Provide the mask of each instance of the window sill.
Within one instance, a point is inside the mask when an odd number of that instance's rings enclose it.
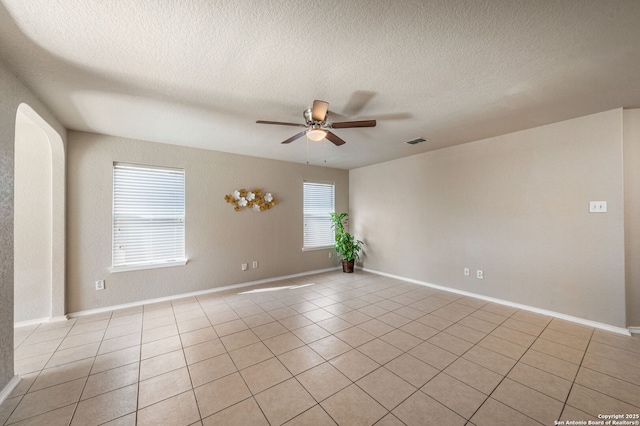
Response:
[[[178,260],[162,262],[131,265],[117,266],[113,266],[108,269],[112,273],[152,269],[186,265],[188,262],[188,258]]]
[[[329,246],[313,247],[303,247],[302,250],[303,252],[308,251],[313,251],[330,249],[334,249],[334,245],[327,245]]]

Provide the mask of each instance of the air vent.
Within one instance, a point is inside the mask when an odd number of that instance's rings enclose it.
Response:
[[[407,142],[405,143],[413,145],[428,141],[428,139],[420,137],[420,138],[415,139]]]

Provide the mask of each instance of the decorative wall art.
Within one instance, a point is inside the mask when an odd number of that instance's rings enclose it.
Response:
[[[259,188],[248,192],[245,188],[238,190],[234,190],[233,193],[225,196],[225,200],[229,203],[235,206],[234,211],[240,211],[245,208],[250,209],[255,212],[260,212],[272,208],[277,202],[270,192],[263,194]]]

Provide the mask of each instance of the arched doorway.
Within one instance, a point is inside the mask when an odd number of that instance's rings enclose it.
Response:
[[[14,320],[19,323],[40,322],[46,320],[55,320],[66,319],[65,312],[64,274],[65,250],[64,184],[65,172],[64,148],[61,136],[31,108],[25,104],[20,104],[16,114],[15,160],[14,241]]]

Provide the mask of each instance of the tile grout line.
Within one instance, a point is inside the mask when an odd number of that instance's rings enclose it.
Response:
[[[527,348],[527,349],[520,357],[516,362],[503,377],[501,381],[496,385],[487,399],[488,400],[498,388],[502,382],[506,379],[509,374],[521,360],[526,354],[529,350],[533,350],[532,347],[537,340],[541,336],[551,323],[554,320],[550,320],[545,326],[538,336],[533,341]],[[524,413],[515,408],[503,403],[503,404],[525,416],[526,417],[531,419],[536,422],[541,423]],[[542,394],[542,393],[524,384],[516,382],[526,387]],[[514,314],[522,310],[517,309],[511,316],[507,318],[511,318]],[[559,414],[560,418],[564,409],[564,405]],[[475,415],[482,405],[476,411]],[[500,403],[502,401],[496,400]]]
[[[231,407],[244,401],[250,398],[254,400],[260,411],[268,423],[270,424],[267,416],[262,407],[255,398],[255,396],[253,392],[246,381],[245,377],[241,374],[240,370],[224,344],[224,342],[222,342],[227,354],[231,360],[235,367],[238,374],[242,380],[244,384],[249,391],[250,397],[244,399],[235,403],[228,407],[226,407],[211,415],[212,416]],[[240,317],[233,307],[229,305],[234,312],[239,318],[248,328],[249,331],[252,328],[248,326],[242,317]],[[263,344],[277,360],[277,358],[269,348]],[[264,391],[284,382],[279,382],[279,383],[268,388],[263,390]],[[262,344],[262,339],[253,332],[259,340]],[[256,365],[263,361],[258,362],[258,363],[245,367],[246,368]],[[251,345],[247,345],[246,347]]]
[[[582,368],[599,373],[605,375],[614,379],[622,381],[630,384],[636,386],[635,384],[622,379],[616,378],[615,376],[611,376],[605,373],[600,372],[583,366],[582,363],[587,354],[588,349],[591,344],[595,330],[594,331],[589,340],[589,342],[585,351],[578,370],[576,374],[576,379]],[[640,407],[633,404],[620,399],[614,396],[607,394],[583,384],[578,383],[577,384],[575,378],[571,387],[572,389],[574,384],[584,387],[609,398],[616,400],[625,404],[640,408]],[[604,358],[611,361],[616,361],[609,358],[603,357]],[[579,409],[575,407],[569,406],[575,409]],[[567,396],[567,401],[568,399],[570,392]],[[596,343],[602,343],[596,341]]]
[[[363,389],[353,380],[348,377],[342,372],[333,365],[330,361],[339,357],[344,354],[348,353],[352,350],[356,350],[357,351],[369,359],[371,359],[365,354],[360,351],[358,351],[357,347],[355,347],[351,346],[348,342],[345,342],[333,333],[320,325],[315,321],[311,320],[313,324],[317,325],[329,333],[329,336],[333,336],[351,348],[350,350],[346,352],[333,357],[329,359],[324,358],[321,354],[320,356],[324,359],[323,363],[317,365],[309,369],[299,373],[298,375],[299,375],[316,367],[325,363],[329,364],[330,365],[346,378],[349,380],[350,384],[338,390],[326,397],[321,401],[316,401],[318,406],[337,424],[339,424],[337,420],[329,413],[322,407],[321,402],[325,401],[347,388],[353,385],[357,387],[379,404],[384,409],[388,412],[375,422],[377,423],[379,421],[391,412],[391,411],[387,409],[374,398],[370,395]],[[306,389],[302,383],[297,379],[297,375],[294,375],[294,377],[302,387],[306,390]],[[379,369],[383,367],[380,364],[377,368],[367,374],[367,375],[370,374]],[[305,345],[307,346],[312,350],[314,349],[310,347],[308,343]],[[339,316],[335,315],[332,317],[339,318]],[[352,328],[357,326],[354,325],[348,328]],[[322,338],[321,338],[316,340],[316,341],[324,339]],[[371,360],[373,361],[377,363],[375,360]],[[315,400],[313,396],[311,397]],[[324,338],[329,337],[325,336]],[[337,302],[335,303],[339,303],[341,302]],[[365,376],[362,377],[366,377],[366,374]],[[302,414],[301,412],[299,415]],[[294,418],[297,417],[296,415]]]
[[[103,338],[103,340],[104,340],[104,339]],[[183,349],[184,349],[184,348],[183,347]],[[95,360],[94,359],[94,361],[95,361]]]
[[[406,382],[406,380],[399,376],[394,372],[386,368],[384,369],[392,374],[397,377],[404,382],[408,383],[411,387],[412,386],[415,390],[408,395],[401,401],[393,407],[393,409],[388,409],[381,404],[373,395],[371,395],[357,383],[357,381],[354,381],[350,379],[352,384],[356,386],[367,395],[375,401],[388,412],[375,422],[377,423],[383,418],[390,414],[392,414],[392,411],[418,392],[421,391],[421,387],[425,386],[424,385],[420,387],[413,386],[411,383]],[[378,340],[381,340],[386,343],[401,351],[402,351],[401,354],[395,357],[388,361],[384,364],[380,364],[379,366],[362,377],[358,379],[358,381],[364,378],[383,368],[385,365],[394,360],[405,354],[408,354],[408,351],[405,351],[381,339],[384,336],[393,332],[393,331],[400,330],[400,327],[395,327],[393,325],[385,323],[386,324],[392,327],[394,327],[391,331],[384,333],[379,336],[375,336],[374,334],[374,339],[370,341],[369,342],[380,339]],[[352,347],[352,350],[356,350],[364,356],[370,359],[367,355],[357,348],[364,345],[368,343],[368,342],[366,342],[356,347]],[[373,303],[372,303],[367,306],[376,305],[377,307],[377,303],[381,303],[383,301],[388,300],[390,299],[383,299],[383,300]],[[325,399],[325,400],[341,391],[345,389],[346,388],[343,388]],[[423,342],[423,343],[427,341],[422,339],[417,336],[412,336],[424,341]],[[341,340],[339,337],[332,333],[331,335]],[[410,318],[404,317],[407,318],[411,322],[415,322],[415,320],[411,320]],[[341,355],[339,355],[331,359],[334,359],[340,356]],[[428,315],[428,313],[426,313],[422,316],[424,316]],[[324,361],[330,363],[330,361],[328,360]],[[379,363],[377,361],[373,360],[371,360],[377,363]],[[395,310],[391,311],[387,311],[390,312],[395,312]],[[352,326],[354,327],[349,327],[351,328],[356,327],[358,326]],[[426,382],[429,383],[432,379]],[[456,411],[450,410],[454,413]],[[437,402],[441,404],[438,400]],[[398,308],[396,309],[400,309],[402,308]],[[458,414],[459,416],[459,413],[455,413]],[[408,305],[403,305],[406,306]],[[447,306],[449,305],[444,305]],[[402,314],[397,314],[400,315]],[[439,371],[442,372],[444,371]]]
[[[68,327],[59,327],[54,329],[65,328],[70,328],[62,339],[56,350],[52,353],[50,359],[49,357],[49,361],[50,361],[58,350],[60,350],[59,348],[62,344],[66,338],[71,337],[70,333],[73,328],[76,324],[76,322],[74,322]],[[42,372],[43,372],[48,369],[47,368],[45,363],[45,367],[43,367],[39,372],[38,370],[38,375],[30,386],[26,393],[22,395],[22,397],[26,396],[29,392],[29,391],[33,386],[36,382]],[[74,380],[79,380],[80,378],[77,379],[69,380],[54,384],[35,391],[34,392],[47,389],[56,386],[67,383]],[[79,362],[93,357],[88,357],[86,358],[85,358],[70,362],[61,364],[50,368],[55,368],[75,362]],[[38,415],[46,414],[48,412],[54,411],[63,407],[59,407],[54,409],[53,409],[43,413],[37,414]],[[81,336],[81,335],[93,332],[94,331],[88,331],[90,332],[76,334],[77,336]],[[84,345],[73,346],[75,347],[65,348],[64,350],[68,349],[72,349],[76,347],[83,346],[85,345],[83,344]],[[76,401],[78,402],[72,403],[77,406],[80,402],[80,400]],[[87,381],[90,376],[90,371],[87,376]],[[94,355],[93,360],[94,363],[96,357]],[[37,327],[32,332],[36,332]],[[85,387],[87,382],[86,380],[85,383]],[[80,396],[81,398],[82,393],[82,391]],[[33,416],[32,416],[28,418],[35,417]],[[83,390],[84,392],[84,388],[83,386]],[[75,410],[74,408],[74,412],[75,414]],[[98,342],[93,342],[96,343]],[[92,344],[94,343],[89,343]],[[70,405],[72,404],[67,404]]]
[[[180,333],[180,329],[179,329],[175,311],[174,306],[172,300],[171,306],[174,319],[176,323],[176,330],[177,330],[181,345],[181,352],[185,365],[186,370],[188,375],[191,386],[190,390],[192,394],[195,401],[198,412],[199,421],[202,422],[203,418],[201,409],[195,391],[196,387],[193,382],[191,371],[189,364],[186,358],[184,343],[180,336],[184,333]],[[206,314],[204,316],[216,335],[217,338],[219,338],[214,328]],[[199,308],[204,312],[204,310],[197,296],[194,296]],[[161,401],[155,402],[157,403],[161,402],[189,391],[185,391],[180,393],[181,394],[174,395]],[[136,424],[138,419],[137,418],[139,410],[136,410]],[[188,332],[194,331],[198,331],[196,330],[192,330]],[[153,405],[152,403],[149,407]],[[141,367],[140,372],[141,374]]]
[[[574,386],[576,384],[576,380],[582,366],[582,362],[583,362],[586,355],[592,339],[596,329],[593,329],[589,338],[589,341],[585,349],[579,365],[576,374],[571,383],[571,385],[564,402],[563,408],[561,412],[560,419],[566,408],[568,405],[568,401]],[[569,405],[571,407],[575,409],[575,407]]]
[[[8,424],[10,418],[17,409],[19,405],[29,392],[29,391],[33,386],[44,370],[46,370],[46,366],[51,360],[58,350],[58,349],[66,337],[69,337],[69,333],[76,323],[75,322],[69,327],[69,329],[65,334],[61,341],[48,359],[46,363],[44,364],[43,368],[38,371],[38,374],[27,390],[22,396],[21,400],[17,406],[14,409],[8,419],[7,419],[5,424]],[[47,411],[43,413],[38,414],[34,415],[22,420],[26,420],[30,418],[50,412],[63,407],[59,407],[52,410]],[[68,382],[64,382],[34,391],[35,392],[42,390]],[[39,324],[33,331],[30,335],[36,334],[36,330],[43,324]],[[74,414],[80,401],[75,402]],[[81,391],[79,398],[81,398]],[[86,386],[86,380],[85,383]],[[56,339],[51,339],[54,340]],[[63,365],[65,364],[60,364]],[[50,367],[53,368],[55,367]],[[88,380],[88,375],[87,378]],[[84,391],[84,386],[83,389]],[[73,419],[73,414],[72,417]]]
[[[386,410],[387,410],[387,414],[377,421],[377,422],[389,414],[393,415],[392,411],[396,408],[402,404],[414,395],[419,392],[423,392],[429,397],[433,399],[438,403],[442,405],[468,422],[468,421],[465,417],[438,401],[433,398],[420,389],[425,386],[441,373],[449,375],[443,371],[445,370],[437,370],[440,372],[430,379],[423,385],[419,387],[414,386],[410,383],[406,382],[406,380],[399,376],[394,372],[385,368],[388,371],[403,381],[414,387],[415,391],[411,392],[410,394],[397,404],[395,405],[393,409],[387,409],[386,407],[382,406],[380,402],[376,400],[376,398],[368,393],[368,392],[355,382],[351,382],[354,384],[365,393],[379,404]],[[378,367],[361,378],[357,380],[359,380],[372,374],[382,368],[387,364],[405,354],[411,355],[408,351],[404,351],[403,349],[395,347],[392,343],[390,345],[402,351],[402,353],[388,361],[384,364],[382,364]],[[459,300],[459,298],[451,301],[447,304],[430,312],[426,313],[420,317],[415,320],[411,320],[410,318],[404,317],[411,321],[408,324],[412,322],[417,322],[417,320],[438,310],[448,306],[454,303]],[[448,328],[457,323],[468,316],[472,313],[482,308],[475,308],[473,311],[466,315],[457,322],[452,323],[450,326],[442,330],[438,330],[438,332],[434,336],[444,332]],[[397,330],[404,331],[399,327],[395,327],[390,324],[386,324],[388,325],[395,328],[394,329],[377,337],[373,340],[380,339],[384,336],[393,332]],[[425,340],[417,336],[411,335],[425,342],[428,342],[429,338]],[[465,354],[459,355],[451,353],[458,358],[457,359],[461,358]],[[390,300],[388,299],[384,299],[381,301],[376,302],[379,303],[385,300]],[[448,352],[445,348],[439,348]],[[396,312],[394,310],[387,312]],[[357,347],[352,349],[358,350]],[[402,308],[402,307],[395,309],[397,310]],[[446,320],[446,318],[438,317]],[[413,347],[419,346],[421,343]],[[363,355],[368,356],[364,352]],[[365,343],[359,346],[363,346]],[[455,377],[454,380],[458,380]],[[376,306],[378,304],[374,303]],[[403,306],[408,306],[407,304]],[[457,337],[456,335],[452,337]],[[389,343],[385,341],[388,345]],[[474,344],[472,347],[476,346]],[[466,353],[468,351],[468,350],[464,352]],[[361,351],[358,352],[362,353]],[[433,297],[429,296],[427,297]],[[402,314],[397,314],[400,315]]]
[[[323,357],[323,362],[300,372],[297,375],[288,369],[287,366],[283,364],[284,367],[288,370],[291,375],[292,373],[292,378],[296,380],[299,385],[307,392],[316,403],[314,405],[303,412],[298,414],[284,423],[289,422],[299,416],[313,408],[313,407],[318,406],[337,424],[339,424],[335,418],[322,407],[321,403],[334,395],[350,386],[355,384],[355,382],[345,376],[351,383],[345,387],[333,393],[325,398],[321,401],[317,401],[315,397],[309,393],[307,389],[300,381],[297,376],[302,374],[325,363],[330,365],[335,368],[330,362],[330,360],[326,359],[323,355],[318,354],[322,359]],[[325,337],[315,340],[312,342],[307,343],[303,341],[304,345],[305,346],[315,353],[318,353],[312,349],[309,344],[320,340],[329,336],[325,336]],[[334,336],[334,334],[329,332],[329,335],[335,337],[341,341],[337,336]],[[346,344],[352,349],[350,350],[356,349],[352,347],[348,343],[344,342]],[[310,320],[313,324],[318,325],[316,321]],[[305,316],[303,315],[305,314],[299,313],[297,314]],[[341,355],[331,358],[332,359],[336,358]],[[340,374],[344,375],[341,371]],[[329,331],[323,328],[327,332]],[[289,329],[288,332],[292,332]],[[306,316],[304,317],[309,319]],[[278,359],[276,355],[276,359]],[[338,316],[333,316],[336,317]],[[321,327],[323,326],[318,326]]]
[[[82,395],[84,392],[90,376],[91,376],[91,371],[92,369],[103,341],[104,341],[104,333],[103,337],[100,342],[96,351],[96,355],[94,357],[85,380],[82,390],[79,395],[78,400],[75,404],[73,412],[69,421],[69,425],[72,423],[76,414],[81,401],[82,401]],[[72,326],[69,331],[69,334],[72,329],[77,325],[77,320]],[[109,317],[109,323],[113,314],[113,313],[112,311]],[[108,322],[105,328],[105,334],[108,327]]]
[[[44,365],[42,369],[39,370],[37,375],[33,381],[26,390],[24,394],[20,395],[20,400],[9,414],[4,424],[7,425],[12,415],[14,414],[18,407],[22,402],[24,398],[29,392],[33,385],[37,380],[40,375],[45,368],[47,363],[49,362],[57,350],[56,348],[51,354],[47,361]],[[18,346],[14,348],[14,365],[15,363],[15,351],[19,348],[24,345],[24,343],[31,335],[35,334],[42,324],[38,324]],[[70,332],[68,330],[65,336]]]
[[[466,420],[467,423],[470,423],[472,419],[479,410],[486,402],[490,397],[489,393],[484,400],[468,418],[467,418],[456,412],[452,409],[448,407],[452,411],[459,415]],[[458,356],[458,358],[442,370],[439,372],[447,375],[455,380],[459,380],[445,372],[445,369],[455,362],[459,359],[461,359],[464,355],[465,354],[475,347],[476,347],[479,342],[476,342],[468,349],[465,352]],[[461,325],[463,325],[459,322],[476,312],[480,310],[485,306],[488,304],[486,303],[480,307],[476,308],[473,312],[471,312],[464,317],[459,320],[455,322],[451,325],[440,331],[440,332],[444,332],[453,325],[457,324]],[[505,319],[502,323],[496,326],[492,331],[493,331],[501,325],[507,320]],[[461,381],[461,383],[462,383],[474,389],[473,387],[466,383]],[[492,332],[488,332],[484,337],[488,336]],[[427,382],[423,387],[427,384],[433,380],[433,378]],[[452,301],[449,305],[445,305],[445,306],[449,306],[451,304],[455,302],[456,301]],[[476,390],[478,391],[482,394],[487,395],[477,389]],[[481,366],[479,367],[487,368],[478,364],[474,363],[475,364]],[[499,382],[494,389],[494,390],[499,386]],[[505,318],[507,318],[507,319],[514,315],[512,312],[511,316]],[[507,376],[505,375],[504,375],[502,381]],[[467,360],[468,361],[473,363],[473,361]],[[487,369],[491,372],[493,370]],[[434,378],[438,376],[437,374]],[[495,314],[498,315],[500,314]],[[445,348],[440,348],[443,349]]]
[[[539,352],[541,351],[533,350],[533,346],[539,339],[544,340],[557,345],[566,346],[562,343],[557,343],[552,340],[546,339],[540,336],[547,330],[552,330],[555,332],[567,334],[573,336],[579,337],[581,336],[568,333],[563,329],[556,329],[552,327],[551,328],[553,320],[547,322],[540,333],[536,336],[511,327],[505,323],[511,319],[515,319],[514,316],[522,311],[517,309],[508,316],[499,324],[492,324],[496,326],[487,333],[482,330],[478,330],[472,327],[459,323],[471,315],[480,310],[497,315],[501,315],[489,310],[481,309],[489,303],[486,303],[480,307],[460,303],[463,298],[462,296],[455,299],[445,298],[438,297],[441,292],[432,293],[419,299],[414,302],[407,304],[401,303],[391,299],[399,297],[414,291],[409,288],[403,291],[399,291],[403,283],[394,281],[384,282],[376,282],[375,285],[371,291],[365,294],[357,294],[368,284],[362,283],[367,279],[362,279],[359,281],[346,281],[342,282],[328,279],[318,282],[319,287],[309,291],[301,292],[296,292],[295,295],[290,296],[290,299],[297,298],[300,300],[287,304],[283,308],[287,306],[290,310],[293,305],[305,303],[309,303],[316,306],[316,309],[321,309],[331,314],[331,317],[327,318],[328,319],[339,318],[348,312],[360,312],[360,309],[370,306],[374,306],[383,309],[387,312],[378,316],[394,313],[410,321],[398,327],[395,325],[384,322],[387,325],[393,329],[380,335],[374,335],[372,340],[380,340],[399,350],[400,354],[371,371],[361,378],[357,379],[359,380],[377,371],[379,371],[381,367],[385,367],[388,363],[401,356],[407,353],[410,357],[409,351],[398,347],[394,344],[386,341],[383,337],[396,331],[406,332],[400,328],[411,323],[418,323],[423,325],[426,327],[430,327],[429,325],[419,322],[418,320],[427,316],[428,315],[433,315],[444,320],[451,321],[447,318],[441,317],[433,313],[435,312],[456,303],[474,308],[476,308],[467,314],[462,318],[442,329],[437,328],[437,333],[425,340],[408,332],[408,334],[411,336],[420,340],[422,342],[417,345],[419,345],[430,340],[429,339],[442,333],[444,333],[457,339],[459,339],[472,345],[460,355],[454,354],[457,360],[464,357],[464,355],[474,348],[476,347],[480,347],[491,352],[495,352],[491,349],[479,346],[479,342],[480,342],[498,328],[503,326],[508,329],[518,333],[522,333],[534,337],[532,343],[527,346],[523,346],[525,349],[524,353],[518,358],[513,366],[504,375],[498,372],[502,377],[501,379],[484,401],[470,417],[471,419],[494,393],[495,391],[504,381],[510,373],[521,361],[525,354],[531,351]],[[263,339],[254,332],[258,338],[258,341],[264,344],[264,341],[287,333],[291,333],[295,336],[294,330],[305,327],[298,327],[294,329],[290,329],[283,324],[277,319],[272,316],[269,312],[281,308],[276,308],[269,310],[262,308],[259,303],[269,304],[270,300],[266,298],[255,298],[249,297],[245,299],[239,298],[233,298],[234,294],[227,295],[221,295],[221,300],[241,319],[243,324],[251,331],[257,327],[268,324],[277,323],[284,327],[287,330],[282,333]],[[419,317],[414,319],[397,312],[395,312],[405,307],[415,309],[411,305],[431,298],[449,302],[448,303],[426,312],[422,310],[418,310],[423,314]],[[336,334],[349,329],[358,329],[366,333],[366,331],[358,326],[362,324],[354,324],[346,321],[350,326],[345,329],[330,331],[318,323],[324,320],[317,321],[311,320],[311,324],[320,327],[328,333],[328,335],[324,337],[332,336],[343,342],[350,348],[347,352],[355,350],[367,357],[369,357],[358,348],[369,342],[365,342],[356,347],[341,339]],[[463,327],[467,327],[484,335],[484,337],[477,342],[470,341],[460,337],[454,333],[447,332],[453,325],[458,325]],[[592,370],[583,365],[588,349],[594,341],[595,332],[592,328],[586,350],[584,349],[578,369],[571,382],[571,385],[563,404],[562,414],[568,405],[567,402],[576,382],[577,376],[582,368]],[[239,304],[244,300],[250,301],[252,306],[260,308],[261,312],[250,315],[239,316],[236,309],[240,309],[251,306],[240,305],[235,307],[230,305],[228,299],[233,297],[232,303],[238,301]],[[256,327],[249,327],[245,319],[249,316],[261,314],[261,313],[265,313],[270,316],[273,320],[263,324],[256,325]],[[367,304],[358,308],[353,308],[343,302],[354,300],[364,300],[360,298],[368,295],[374,295],[383,299],[381,300],[377,300],[370,298],[371,302],[365,301]],[[193,386],[193,381],[191,377],[191,371],[187,362],[186,361],[186,355],[182,335],[182,334],[178,328],[178,336],[180,340],[183,359],[184,359],[191,383],[191,391],[195,393],[195,389]],[[421,387],[413,387],[417,389],[399,403],[392,409],[388,410],[383,406],[387,413],[377,420],[378,422],[409,398],[421,390]],[[324,308],[338,304],[343,305],[350,309],[350,310],[341,314]],[[142,351],[142,340],[140,346],[140,351],[138,355],[138,382],[138,399],[140,388],[139,388],[141,373]],[[312,409],[317,405],[332,419],[331,415],[322,408],[321,402],[315,401],[315,404],[308,408],[304,411],[295,415],[292,419],[287,420],[288,422]],[[202,306],[201,301],[196,297],[193,298],[198,302],[198,304],[205,314],[209,326],[213,328],[214,332],[218,340],[220,338],[206,312]],[[73,324],[66,333],[64,338],[63,338],[49,358],[48,363],[57,352],[59,348],[67,337],[76,324]],[[27,395],[40,375],[45,369],[44,367],[37,372],[38,374],[24,394],[19,395],[21,400]],[[334,303],[322,306],[315,305],[314,301],[323,298],[330,298]],[[392,302],[402,306],[390,310],[387,306],[393,306],[388,304],[384,307],[377,305],[384,302]],[[377,400],[357,384],[356,381],[349,379],[349,385],[354,384],[367,395],[377,402]],[[14,351],[22,346],[24,347],[24,341],[27,340],[30,335],[37,333],[38,327],[30,332],[29,336],[22,341],[19,345],[14,348]],[[297,348],[289,349],[286,353],[302,347],[306,347],[314,351],[309,345],[314,342],[310,342],[302,341],[303,345]],[[82,390],[79,397],[81,398],[86,388],[89,379],[91,375],[91,371],[89,371]],[[238,369],[236,363],[231,359],[238,373],[239,373],[245,385],[248,389],[248,384]],[[289,368],[285,366],[285,368],[296,380],[299,385],[306,389],[298,379],[297,375],[293,375]],[[171,303],[173,318],[177,326],[177,314],[175,310],[175,306]],[[105,330],[98,346],[98,351],[104,342],[108,325]],[[72,420],[76,416],[78,407],[81,401],[79,400],[75,405],[74,412],[72,416]],[[546,352],[540,352],[552,358],[557,359],[562,361],[569,362],[561,358],[546,353]],[[547,396],[550,396],[528,386],[528,385],[517,382],[521,385]],[[322,357],[323,359],[322,363],[317,365],[325,363],[331,364],[331,360],[335,359],[336,357],[329,359]],[[282,363],[271,348],[265,345],[270,352],[278,361]],[[619,401],[624,402],[612,396],[600,392],[592,388],[593,392],[597,392]],[[344,388],[337,391],[323,399],[323,401],[342,391]],[[348,284],[356,283],[361,284],[356,287],[351,288],[347,288]],[[243,400],[224,408],[218,412],[222,411],[248,399],[247,398]],[[200,421],[203,421],[202,416],[200,411],[200,407],[196,399]],[[91,370],[95,364],[98,355],[96,354],[92,359],[92,365]],[[509,343],[518,344],[509,340],[494,336],[496,338],[500,340],[504,340]],[[606,373],[601,373],[597,370],[593,370],[599,373],[618,380],[615,376],[611,376]],[[518,318],[517,320],[533,325],[538,325],[533,322],[524,321]],[[487,368],[473,361],[463,358],[467,361],[480,366],[480,367]],[[394,371],[388,370],[401,380],[405,381],[402,377],[398,376]],[[113,310],[109,316],[109,325],[113,319]],[[225,349],[225,353],[229,356],[229,352],[221,340],[222,345]],[[316,367],[314,366],[298,373],[298,375]],[[139,411],[138,409],[139,401],[136,402],[136,417]],[[435,377],[441,373],[449,375],[442,370],[438,369],[438,373]],[[263,392],[283,382],[281,382],[261,391]],[[266,416],[259,404],[257,405],[266,419]],[[303,313],[296,311],[296,315],[301,315],[307,318]],[[448,352],[449,350],[436,345],[439,348]],[[255,395],[251,391],[251,398],[255,399]],[[616,362],[616,360],[610,359],[605,357],[606,360]],[[555,374],[540,370],[552,375],[556,376]],[[343,297],[335,297],[341,294],[343,295]],[[537,367],[531,366],[531,368],[538,369]],[[461,314],[465,312],[455,311]],[[20,403],[20,401],[14,409],[14,411]],[[450,410],[459,415],[458,413],[451,409]],[[519,411],[512,407],[509,408],[513,409],[519,412]],[[144,331],[145,330],[141,330],[141,336]],[[608,345],[605,343],[600,343],[603,345]],[[272,301],[279,300],[274,298]],[[426,382],[429,383],[433,378]],[[321,340],[319,338],[313,341]],[[498,351],[496,354],[501,355]],[[13,411],[8,415],[11,416]],[[144,310],[143,312],[143,320],[144,318]],[[566,347],[572,348],[570,345]],[[124,416],[131,414],[130,412]],[[531,418],[531,417],[525,415],[526,417]],[[588,385],[587,388],[591,389]],[[85,333],[91,333],[89,331]],[[490,371],[494,370],[488,369]],[[163,401],[167,399],[166,397]]]
[[[334,422],[338,423],[336,419],[329,413],[322,407],[321,402],[326,400],[330,398],[340,392],[352,385],[356,386],[364,392],[375,401],[378,402],[355,382],[346,376],[343,375],[345,374],[339,371],[330,361],[344,354],[344,353],[339,355],[338,355],[330,359],[327,359],[321,356],[324,360],[322,363],[308,369],[299,373],[297,374],[299,375],[293,375],[293,376],[300,385],[301,386],[308,392],[308,391],[304,386],[299,380],[297,376],[316,367],[325,363],[326,363],[337,369],[340,373],[350,381],[350,384],[345,387],[338,390],[324,398],[322,401],[318,401],[316,399],[316,404],[308,409],[308,410],[305,410],[305,412],[318,405]],[[345,352],[346,353],[350,352],[352,350],[357,350],[357,348],[350,345],[349,343],[345,342],[333,333],[320,325],[315,321],[311,320],[313,324],[317,325],[322,328],[329,333],[329,336],[333,336],[334,337],[348,345],[351,349],[349,351]],[[386,415],[390,413],[390,410],[387,410],[385,406],[380,405],[388,412],[383,416],[382,415],[381,419],[385,417]],[[367,374],[367,375],[372,373],[380,368],[382,368],[382,364],[380,366]],[[290,421],[299,416],[304,413],[300,413],[287,421]],[[304,345],[310,348],[313,352],[313,348],[309,347],[309,343],[307,343]],[[335,318],[339,318],[339,316],[335,315],[332,314],[334,319]],[[316,300],[315,299],[311,299],[310,303],[314,304],[313,303],[312,300]],[[366,354],[362,354],[366,357],[370,359]],[[352,328],[356,326],[352,325],[350,325],[352,326],[348,328]],[[324,338],[322,338],[315,340],[317,341],[322,339]],[[336,303],[340,303],[341,302],[335,301]],[[361,354],[363,352],[357,351]],[[319,309],[323,309],[324,310],[321,306]],[[291,370],[289,372],[292,374]],[[311,397],[315,400],[313,396]],[[328,337],[328,336],[325,336],[325,338]],[[365,376],[362,377],[366,377],[366,374]],[[330,306],[332,305],[327,305]],[[379,418],[378,421],[380,420]]]
[[[139,389],[140,377],[140,358],[138,361],[138,377],[136,383],[137,388],[136,395],[136,400],[135,419],[137,424],[138,402]],[[133,413],[127,413],[120,416],[106,421],[102,424],[128,416]],[[109,320],[109,323],[105,329],[105,336],[107,331],[112,320],[114,311],[112,311],[112,314]],[[140,348],[142,347],[142,324],[144,320],[144,314],[143,314],[141,325],[141,329],[140,333],[141,337]],[[87,381],[88,383],[88,379],[91,375],[91,371],[96,360],[98,356],[97,353],[95,358],[94,356],[94,361],[91,368],[89,372],[89,377],[88,375]],[[72,422],[74,417],[77,410],[77,405],[72,417],[71,416],[70,425]],[[120,387],[119,387],[110,391],[111,392],[131,385],[125,385]],[[98,352],[104,340],[110,340],[103,337],[101,344],[98,349]],[[104,372],[115,369],[121,367],[113,367],[115,368],[105,370]],[[103,395],[108,392],[106,392],[95,396]],[[122,337],[123,336],[119,336],[115,338]],[[141,354],[141,349],[139,353]],[[124,365],[129,365],[128,363]],[[101,372],[96,374],[103,373]],[[139,359],[140,357],[141,355],[139,355]],[[86,382],[85,385],[86,388]],[[130,333],[133,334],[135,333]],[[83,391],[84,393],[84,388]],[[78,404],[79,406],[79,401]]]
[[[467,421],[470,422],[471,420],[484,405],[491,397],[491,396],[500,385],[507,377],[508,375],[522,358],[526,353],[528,351],[525,351],[518,359],[510,369],[504,375],[500,373],[496,373],[503,377],[502,378],[489,394],[487,396],[483,402],[483,403],[479,405],[477,409],[471,415]],[[511,315],[505,317],[505,320],[501,323],[496,326],[491,332],[487,333],[485,337],[489,336],[494,331],[499,327],[503,325],[507,320],[513,317],[519,310],[516,309],[515,311],[511,313]],[[479,342],[474,344],[471,347],[458,357],[458,359],[462,358],[465,354],[478,345]],[[461,320],[478,311],[482,309],[482,307],[480,307],[457,322],[455,324],[459,323]],[[465,360],[466,360],[480,366],[481,367],[485,368],[487,367],[485,367],[465,358]],[[537,422],[537,420],[533,419],[525,414],[521,413],[522,414],[531,419]],[[533,345],[533,341],[527,349],[528,350]],[[515,410],[519,412],[519,411],[512,407],[507,406],[510,408]],[[443,368],[442,372],[446,374],[447,374]],[[494,370],[491,370],[487,368],[490,372]],[[484,394],[484,392],[480,391],[480,392]],[[500,338],[496,336],[495,336],[493,337]],[[502,316],[504,315],[496,314]],[[510,341],[509,341],[511,343],[515,343]],[[449,365],[453,364],[453,362],[450,364]],[[482,306],[486,306],[486,304]],[[490,350],[492,349],[488,349],[486,350]]]

